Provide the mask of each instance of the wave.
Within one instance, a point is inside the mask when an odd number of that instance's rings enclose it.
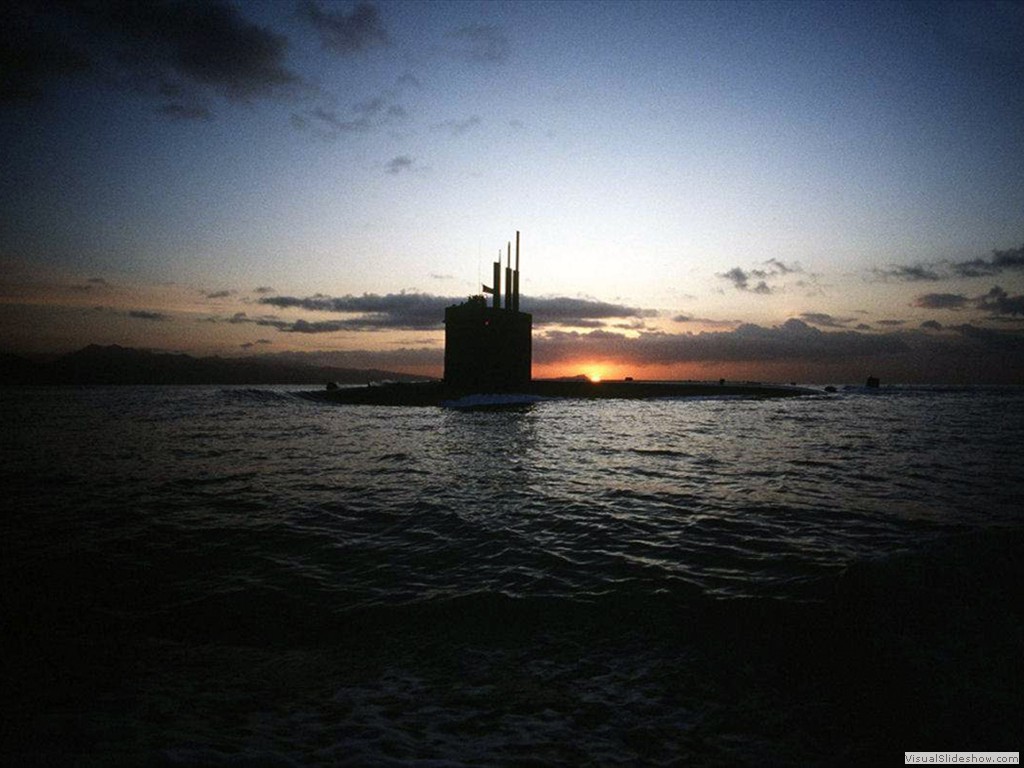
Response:
[[[55,562],[23,574],[4,595],[5,614],[25,617],[14,637],[12,689],[23,705],[16,715],[20,734],[43,734],[60,697],[83,702],[112,723],[129,723],[142,738],[121,745],[137,763],[191,765],[247,763],[309,765],[311,753],[340,764],[521,764],[526,758],[547,764],[864,764],[913,744],[941,740],[969,749],[996,750],[1018,734],[1022,636],[1020,527],[949,536],[924,547],[857,562],[836,577],[817,580],[814,600],[717,599],[681,581],[662,591],[637,591],[627,584],[598,593],[521,595],[478,589],[358,607],[341,589],[280,577],[269,583],[208,581],[193,562],[178,563],[179,577],[195,579],[193,592],[154,607],[161,587],[152,567],[116,565],[96,552],[67,569]],[[13,755],[35,755],[39,743],[26,736]],[[91,714],[76,721],[83,733],[102,720]],[[37,670],[61,670],[41,690]],[[64,758],[90,756],[85,740]]]
[[[273,389],[249,388],[223,388],[218,391],[222,398],[231,401],[241,403],[264,403],[269,404],[295,402],[299,399],[299,393]]]

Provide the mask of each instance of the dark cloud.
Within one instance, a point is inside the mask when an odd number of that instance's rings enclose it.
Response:
[[[932,309],[961,309],[969,305],[970,300],[965,296],[960,294],[942,293],[933,293],[919,296],[914,300],[913,305],[918,307]]]
[[[893,266],[882,269],[875,269],[871,271],[878,279],[908,282],[949,280],[959,278],[990,277],[1010,271],[1024,271],[1024,246],[1004,250],[993,250],[990,258],[978,258],[961,261],[938,261],[930,263],[907,266]]]
[[[756,268],[746,269],[739,267],[735,267],[724,273],[720,273],[716,276],[732,283],[737,290],[763,295],[768,295],[773,293],[778,289],[768,283],[769,278],[782,277],[796,273],[802,273],[803,269],[798,264],[788,265],[774,258],[761,263],[767,268]]]
[[[995,286],[986,293],[975,297],[968,297],[961,294],[927,294],[917,297],[914,302],[915,306],[932,309],[940,309],[955,310],[967,308],[973,308],[990,314],[996,317],[1013,317],[1024,314],[1024,295],[1010,296],[1001,286]]]
[[[999,286],[994,286],[989,292],[975,299],[974,304],[977,309],[989,312],[993,315],[1006,316],[1024,315],[1024,295],[1011,296]]]
[[[964,277],[972,277],[997,275],[1005,271],[1011,271],[1024,270],[1024,246],[1014,249],[1009,249],[1004,251],[993,250],[991,259],[976,259],[954,263],[952,269],[956,275]]]
[[[966,325],[946,328],[947,333],[934,333],[938,326],[928,326],[929,330],[899,330],[883,332],[827,331],[816,329],[796,318],[777,326],[740,325],[736,330],[693,333],[644,332],[632,337],[603,330],[588,332],[552,330],[534,335],[533,360],[538,365],[569,364],[582,360],[611,361],[624,366],[698,366],[716,378],[734,376],[812,381],[862,381],[868,370],[890,381],[948,382],[965,381],[1018,382],[1024,373],[1024,332]]]
[[[388,174],[396,175],[404,171],[411,170],[414,164],[414,159],[407,155],[401,155],[393,158],[386,163],[385,169]]]
[[[320,294],[309,297],[271,296],[260,298],[258,303],[279,308],[352,315],[342,319],[310,323],[302,320],[292,322],[275,319],[262,319],[253,322],[292,332],[311,333],[392,329],[423,330],[442,328],[445,307],[463,302],[463,298],[438,296],[422,293],[405,292],[396,294],[332,297]],[[602,325],[604,320],[615,318],[639,318],[655,316],[656,311],[586,299],[562,297],[521,297],[522,310],[533,313],[535,327],[550,325],[593,327]]]
[[[439,370],[443,363],[443,349],[436,344],[417,348],[399,347],[394,349],[299,352],[290,351],[266,355],[267,359],[279,360],[328,367],[355,368],[381,368],[393,370],[400,370],[405,367],[435,367]]]
[[[37,0],[14,0],[5,4],[0,25],[0,103],[31,101],[41,98],[52,82],[70,77],[91,74],[94,68],[92,58],[74,38],[74,25],[64,10],[56,4]]]
[[[435,131],[442,131],[454,137],[461,136],[482,123],[481,118],[475,114],[463,120],[458,120],[452,119],[441,122],[432,126]]]
[[[762,271],[758,270],[746,271],[739,267],[735,267],[724,273],[718,274],[718,277],[722,278],[731,282],[736,289],[757,294],[766,295],[771,294],[772,290],[763,279],[751,286],[751,280],[755,278],[760,274],[766,274]]]
[[[534,360],[537,364],[568,363],[583,359],[612,360],[628,366],[692,364],[728,377],[731,370],[742,377],[813,380],[816,375],[847,381],[862,381],[867,369],[888,380],[949,381],[978,378],[980,370],[995,381],[1019,375],[1022,367],[1012,361],[1024,360],[1024,333],[989,329],[969,324],[944,328],[933,320],[922,324],[922,328],[879,332],[845,329],[824,331],[797,317],[774,327],[745,324],[730,330],[693,333],[667,333],[646,329],[627,335],[607,328],[566,330],[543,322],[541,306],[564,316],[574,309],[577,315],[593,314],[597,317],[576,317],[560,324],[588,327],[602,323],[613,306],[618,313],[636,308],[585,300],[549,298],[541,302],[523,296],[523,307],[541,320],[534,333]],[[267,303],[287,309],[323,312],[342,310],[340,318],[285,320],[272,315],[248,317],[239,312],[240,321],[282,332],[311,335],[390,328],[402,328],[436,332],[418,348],[400,348],[378,351],[356,350],[334,353],[289,353],[320,364],[347,367],[378,367],[400,370],[408,366],[436,369],[439,376],[443,358],[437,319],[444,307],[461,299],[418,294],[395,294],[335,297],[317,295],[305,298],[270,297]]]
[[[244,99],[272,94],[297,84],[300,79],[284,65],[286,38],[245,18],[239,8],[222,0],[124,0],[108,2],[82,1],[61,3],[24,0],[17,4],[16,21],[0,39],[0,71],[4,71],[0,99],[40,97],[50,84],[71,74],[89,74],[111,85],[132,87],[170,100],[160,110],[171,118],[199,118],[204,108],[196,105],[205,93]]]
[[[390,39],[376,7],[369,3],[360,3],[348,14],[341,8],[325,10],[315,0],[307,0],[299,6],[298,15],[314,27],[324,48],[343,56],[351,55],[375,47],[389,45]]]
[[[955,331],[964,337],[991,350],[1001,353],[1015,353],[1024,351],[1024,336],[1018,333],[979,327],[972,324],[965,324],[958,326],[948,326],[949,330]]]
[[[989,329],[968,324],[946,328],[947,333],[934,333],[943,328],[930,320],[925,329],[862,333],[852,330],[824,331],[795,318],[777,326],[742,325],[734,330],[673,334],[651,331],[627,335],[604,329],[585,331],[549,328],[534,333],[533,356],[536,364],[571,363],[581,360],[611,360],[627,366],[690,364],[715,372],[714,377],[734,375],[782,380],[824,381],[821,377],[860,382],[869,370],[890,381],[981,381],[981,372],[991,381],[1017,381],[1024,369],[1017,361],[1024,360],[1024,333]],[[331,366],[399,370],[410,367],[435,370],[439,376],[443,362],[443,348],[437,335],[414,348],[398,346],[382,350],[349,350],[340,352],[278,353],[267,357]],[[286,332],[312,334],[335,331],[335,320],[289,322],[261,317],[259,324]]]
[[[257,345],[268,345],[272,344],[272,340],[260,338],[252,342],[247,342],[240,344],[240,347],[246,349],[251,348]]]
[[[300,309],[311,311],[359,315],[354,318],[336,321],[335,330],[370,330],[387,328],[402,329],[426,329],[443,327],[444,308],[460,300],[420,293],[400,293],[387,295],[365,294],[357,296],[332,297],[321,295],[303,298],[284,296],[272,296],[260,298],[258,303],[285,309]]]
[[[144,310],[132,310],[128,312],[128,316],[132,318],[153,321],[166,321],[170,319],[170,316],[159,312]]]
[[[630,306],[586,299],[563,297],[521,297],[521,308],[534,314],[534,326],[555,325],[586,327],[587,321],[617,318],[632,318],[653,317],[657,315],[656,310],[648,310]]]
[[[895,319],[884,319],[876,321],[876,325],[891,327],[896,327],[904,325],[907,321]]]
[[[672,321],[678,323],[688,323],[693,321],[693,317],[681,314],[680,314],[672,317]]]
[[[273,292],[273,288],[269,286],[259,286],[254,289],[254,292],[258,294],[263,295]]]
[[[235,292],[230,290],[222,290],[204,294],[206,298],[211,299],[225,298],[230,296]]]
[[[346,330],[350,330],[354,327],[362,327],[355,325],[354,321],[317,321],[311,322],[300,319],[286,327],[281,327],[278,329],[287,332],[308,334],[331,333]]]
[[[539,362],[544,363],[593,357],[600,359],[613,358],[622,362],[640,365],[694,362],[731,362],[801,361],[805,362],[840,361],[857,358],[899,355],[908,349],[906,342],[897,335],[866,334],[853,331],[823,332],[798,319],[791,319],[779,326],[767,328],[747,323],[731,331],[704,332],[696,334],[669,334],[657,332],[645,332],[634,338],[603,331],[584,332],[547,331],[535,340],[534,357]]]
[[[454,42],[454,53],[458,56],[472,62],[491,64],[500,64],[507,60],[511,47],[508,39],[498,26],[490,25],[468,25],[450,33],[449,38]]]

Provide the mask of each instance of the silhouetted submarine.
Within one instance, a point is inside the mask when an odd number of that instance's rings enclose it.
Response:
[[[466,302],[445,309],[445,340],[444,377],[442,381],[406,383],[392,382],[355,388],[328,387],[326,391],[300,393],[303,397],[332,403],[407,406],[442,406],[469,408],[521,405],[550,398],[597,399],[638,399],[716,396],[756,397],[786,397],[820,393],[816,390],[801,387],[746,382],[742,383],[609,380],[595,382],[585,378],[565,379],[532,379],[532,315],[519,309],[520,234],[516,231],[515,269],[512,265],[511,242],[508,243],[504,280],[504,303],[502,299],[502,277],[501,254],[493,266],[492,286],[483,285],[483,293],[493,295],[489,306],[484,295],[471,296]]]

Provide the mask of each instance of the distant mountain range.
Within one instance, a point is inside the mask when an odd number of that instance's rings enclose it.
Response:
[[[374,369],[359,369],[323,366],[264,358],[193,357],[186,354],[163,353],[117,346],[92,345],[47,362],[37,362],[14,354],[0,353],[0,384],[325,384],[332,381],[341,384],[366,384],[372,381],[421,381],[425,377]]]

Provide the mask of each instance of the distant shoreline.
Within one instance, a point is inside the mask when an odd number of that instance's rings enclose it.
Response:
[[[0,384],[37,385],[322,385],[328,381],[352,385],[363,385],[375,381],[430,381],[427,377],[377,369],[361,369],[314,365],[272,359],[250,358],[194,357],[189,355],[158,352],[123,347],[92,345],[48,362],[37,362],[12,354],[0,354]]]

